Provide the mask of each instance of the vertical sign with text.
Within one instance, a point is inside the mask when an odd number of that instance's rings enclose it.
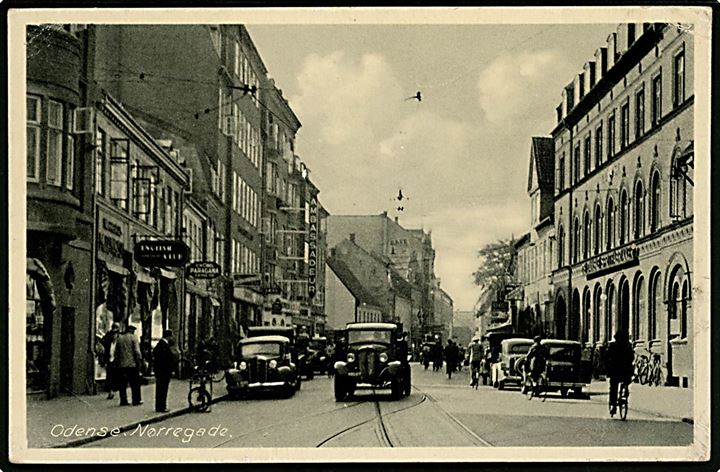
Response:
[[[318,231],[318,202],[316,197],[313,197],[310,203],[309,208],[308,247],[309,245],[308,264],[308,297],[313,298],[317,291],[317,253]]]

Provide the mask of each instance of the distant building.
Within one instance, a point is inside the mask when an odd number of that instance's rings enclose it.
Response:
[[[459,345],[466,346],[469,344],[476,333],[476,313],[473,311],[465,311],[457,310],[453,312],[452,329],[452,336],[457,339]]]
[[[347,323],[356,322],[383,322],[383,315],[380,304],[355,276],[345,262],[335,257],[327,259],[326,278],[325,284],[327,296],[326,300],[327,316],[327,328],[332,330],[343,329]]]

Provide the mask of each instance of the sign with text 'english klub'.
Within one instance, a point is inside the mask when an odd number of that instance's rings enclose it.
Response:
[[[134,247],[134,258],[139,265],[146,267],[158,267],[162,266],[173,267],[180,267],[185,265],[189,258],[189,248],[183,241],[177,240],[144,240],[136,243]]]

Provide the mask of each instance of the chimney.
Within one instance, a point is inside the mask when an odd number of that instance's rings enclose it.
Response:
[[[349,240],[354,243],[355,243],[355,238],[356,234],[354,232],[349,234]]]

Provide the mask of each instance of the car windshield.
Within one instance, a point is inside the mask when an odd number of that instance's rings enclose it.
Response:
[[[324,341],[316,340],[312,340],[310,343],[310,348],[316,350],[324,350],[326,346],[326,342]]]
[[[348,344],[365,343],[370,342],[374,343],[391,344],[391,336],[392,332],[388,330],[348,330]]]
[[[579,350],[574,346],[561,346],[548,346],[549,350],[549,356],[552,360],[561,361],[575,361],[579,356]]]
[[[526,354],[529,350],[531,346],[531,344],[517,344],[513,345],[510,345],[508,350],[510,354]]]
[[[277,343],[252,343],[248,344],[241,345],[241,355],[244,357],[248,357],[260,355],[276,356],[280,355],[281,349],[281,344]]]

